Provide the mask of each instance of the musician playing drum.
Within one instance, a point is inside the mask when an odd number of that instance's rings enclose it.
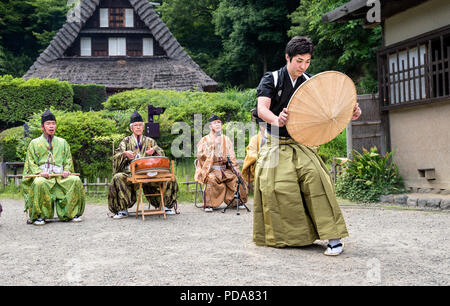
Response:
[[[130,162],[135,159],[147,156],[165,156],[163,149],[159,147],[154,139],[143,135],[145,125],[141,116],[136,110],[131,116],[130,121],[130,129],[133,134],[124,138],[121,142],[113,157],[114,165],[114,175],[111,184],[109,185],[108,200],[108,204],[109,210],[114,214],[113,219],[121,219],[128,216],[128,208],[131,208],[137,201],[135,186],[126,180],[131,177],[130,166]],[[176,214],[172,209],[176,204],[177,200],[178,185],[176,181],[168,181],[164,193],[164,201],[166,209],[166,214]],[[148,183],[143,185],[144,194],[155,194],[158,187],[153,183]],[[160,207],[160,197],[146,197],[153,207]]]
[[[29,214],[29,221],[36,225],[43,225],[46,223],[45,219],[52,219],[54,215],[54,209],[56,205],[56,212],[60,220],[67,221],[80,222],[85,206],[85,196],[82,182],[78,176],[70,175],[74,172],[72,157],[69,145],[65,139],[55,136],[56,128],[56,117],[48,110],[41,115],[41,127],[43,134],[39,137],[31,141],[28,147],[23,172],[24,177],[32,175],[33,177],[25,178],[22,183],[23,192],[25,201],[25,208]]]
[[[257,102],[258,116],[268,123],[267,143],[260,150],[255,172],[254,220],[253,239],[256,244],[277,247],[311,245],[316,239],[329,240],[325,255],[339,255],[344,247],[339,239],[348,236],[347,228],[335,196],[329,173],[324,164],[317,153],[317,148],[308,147],[301,145],[291,138],[285,126],[289,117],[287,106],[296,89],[311,76],[305,73],[309,66],[313,50],[313,43],[308,37],[294,37],[287,45],[285,52],[286,66],[273,73],[266,73],[261,80],[257,90]],[[352,120],[356,120],[362,113],[357,104],[353,110]]]

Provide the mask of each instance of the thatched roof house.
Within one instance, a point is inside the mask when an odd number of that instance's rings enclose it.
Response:
[[[155,12],[151,3],[146,0],[82,0],[45,50],[39,57],[24,76],[25,80],[33,77],[44,78],[55,78],[75,84],[101,84],[106,86],[108,93],[137,88],[214,91],[217,86],[215,81],[203,72],[201,68],[195,63],[177,41],[163,22]]]

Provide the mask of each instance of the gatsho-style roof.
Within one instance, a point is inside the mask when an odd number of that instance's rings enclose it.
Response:
[[[34,77],[41,78],[55,78],[75,84],[99,84],[104,85],[108,88],[150,88],[185,90],[214,90],[218,84],[202,70],[191,58],[178,42],[164,23],[155,12],[151,3],[146,0],[128,0],[135,11],[148,28],[151,34],[168,56],[138,57],[65,57],[64,53],[76,40],[88,20],[93,14],[101,0],[83,0],[79,3],[78,18],[69,18],[47,47],[40,55],[24,76],[26,80]]]

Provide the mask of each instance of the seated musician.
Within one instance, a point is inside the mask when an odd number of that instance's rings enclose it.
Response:
[[[131,208],[137,201],[135,185],[127,180],[127,178],[131,177],[130,162],[137,158],[148,156],[165,156],[163,149],[159,147],[154,139],[143,135],[145,125],[141,116],[136,110],[131,116],[130,125],[130,129],[133,134],[124,138],[121,142],[113,157],[114,167],[114,175],[109,186],[108,199],[108,209],[114,214],[113,219],[120,219],[128,216],[128,208]],[[170,181],[166,183],[164,199],[166,214],[176,214],[172,209],[177,203],[177,198],[178,186],[176,181]],[[143,185],[144,194],[154,194],[158,192],[159,188],[155,183],[148,183]],[[147,197],[148,201],[155,207],[160,207],[160,197]]]
[[[213,208],[217,208],[224,202],[228,205],[232,203],[238,179],[227,163],[227,156],[229,156],[232,166],[236,171],[238,175],[242,176],[234,153],[233,144],[229,138],[222,134],[222,120],[217,116],[213,114],[209,120],[210,133],[201,139],[197,146],[197,157],[198,163],[195,175],[195,180],[200,183],[206,184],[205,193],[205,212],[212,212]],[[240,185],[240,203],[247,203],[248,193],[245,184]],[[244,208],[243,204],[240,208]]]
[[[249,184],[254,181],[255,168],[259,150],[262,145],[264,144],[265,140],[265,124],[263,124],[264,121],[257,116],[256,109],[253,109],[251,112],[252,120],[258,124],[259,132],[250,139],[249,144],[246,149],[246,157],[245,157],[242,171],[243,179]]]
[[[82,182],[78,176],[70,175],[74,171],[72,158],[69,145],[65,139],[55,136],[56,126],[56,117],[48,110],[42,114],[41,121],[42,136],[32,140],[29,145],[27,151],[23,174],[24,176],[35,175],[37,177],[25,178],[22,183],[25,202],[25,208],[29,214],[29,221],[35,225],[44,225],[46,219],[52,219],[54,215],[54,208],[56,205],[56,212],[60,220],[67,221],[80,222],[85,208],[85,196]]]

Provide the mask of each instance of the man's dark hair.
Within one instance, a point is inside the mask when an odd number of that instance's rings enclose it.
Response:
[[[305,54],[309,53],[312,57],[313,52],[313,48],[314,48],[312,40],[308,37],[300,36],[296,36],[289,41],[286,47],[285,53],[288,54],[290,61],[292,61],[292,58],[297,55]]]

